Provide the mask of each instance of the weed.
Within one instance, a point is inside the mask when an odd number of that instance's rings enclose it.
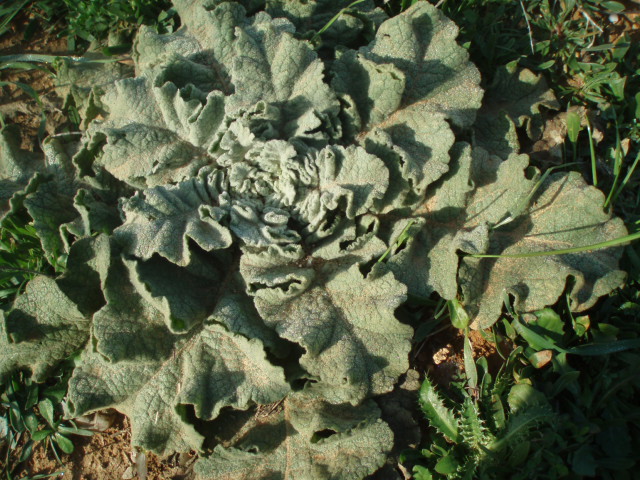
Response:
[[[69,366],[64,366],[44,384],[37,384],[22,372],[15,373],[6,383],[0,397],[0,453],[2,457],[2,476],[8,480],[12,479],[22,463],[29,459],[37,443],[42,442],[46,449],[51,449],[59,464],[62,464],[59,451],[69,454],[75,450],[70,436],[75,435],[91,436],[92,432],[77,428],[72,421],[62,422],[63,399],[66,394]],[[32,479],[58,476],[60,472],[46,475],[35,475]]]
[[[4,219],[0,228],[0,305],[10,303],[23,289],[27,282],[37,274],[48,274],[53,273],[53,269],[45,260],[40,241],[33,226],[29,222],[26,213],[8,216]]]
[[[85,50],[92,42],[104,43],[110,36],[114,45],[129,44],[133,34],[139,25],[143,24],[155,27],[159,33],[172,32],[177,25],[177,18],[169,0],[118,0],[107,2],[92,0],[10,0],[0,11],[0,36],[8,31],[8,26],[13,19],[22,14],[30,21],[25,31],[25,37],[30,37],[39,25],[57,32],[58,36],[67,37],[70,51]]]

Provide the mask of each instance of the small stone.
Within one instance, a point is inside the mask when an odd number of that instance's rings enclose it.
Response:
[[[447,360],[451,350],[450,350],[449,346],[446,346],[437,351],[433,356],[433,364],[438,365],[446,360]]]

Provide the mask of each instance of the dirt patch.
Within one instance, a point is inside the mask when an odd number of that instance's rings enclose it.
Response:
[[[123,415],[117,413],[115,422],[104,432],[95,433],[92,437],[73,437],[75,448],[73,454],[60,456],[62,465],[59,464],[50,448],[45,448],[42,442],[35,447],[32,456],[23,466],[17,478],[23,478],[38,474],[50,474],[58,471],[61,475],[57,478],[71,480],[103,480],[136,479],[146,478],[146,480],[191,480],[195,477],[191,469],[196,457],[195,453],[175,454],[162,459],[152,453],[146,453],[143,457],[131,447],[131,430],[129,420]]]
[[[0,88],[0,112],[6,123],[15,123],[20,126],[23,149],[33,151],[38,149],[38,135],[41,125],[42,113],[46,114],[46,133],[51,134],[67,120],[61,108],[62,101],[56,94],[54,88],[54,77],[51,69],[42,66],[38,68],[27,69],[17,68],[1,69],[1,80],[11,84]],[[12,22],[10,31],[0,37],[0,55],[35,54],[62,55],[67,53],[67,39],[59,38],[56,31],[38,29],[25,42],[25,32],[32,19],[24,14]],[[15,84],[25,84],[38,94],[39,103],[23,88]]]
[[[411,367],[422,373],[428,375],[435,384],[446,389],[464,370],[464,335],[462,331],[451,327],[447,327],[416,345],[411,355]],[[487,358],[490,374],[495,374],[504,362],[494,344],[486,339],[480,331],[471,330],[469,336],[473,350],[473,355],[475,359],[482,357]],[[507,343],[499,346],[502,353],[507,352],[511,349]]]

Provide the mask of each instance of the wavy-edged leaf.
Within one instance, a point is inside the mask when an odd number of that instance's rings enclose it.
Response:
[[[256,419],[248,435],[242,438],[235,447],[227,448],[217,446],[210,457],[200,459],[195,468],[198,478],[222,480],[263,480],[277,478],[284,480],[313,479],[318,480],[339,478],[346,480],[359,480],[372,473],[382,466],[393,443],[393,434],[387,425],[379,419],[380,411],[371,400],[357,407],[328,404],[303,392],[288,396],[281,408],[269,416]]]
[[[436,9],[426,2],[419,2],[414,7],[383,23],[370,46],[361,48],[358,53],[349,50],[341,55],[332,67],[334,88],[344,97],[348,108],[342,109],[346,136],[357,135],[358,141],[385,161],[391,171],[393,190],[387,199],[396,207],[404,206],[408,190],[422,196],[427,186],[448,171],[449,156],[448,152],[455,139],[447,120],[460,125],[471,125],[482,96],[479,73],[469,61],[467,52],[456,44],[457,28]],[[402,39],[403,48],[398,48],[398,39]]]
[[[9,202],[15,193],[25,189],[37,170],[43,167],[43,156],[20,149],[20,137],[16,127],[8,126],[0,130],[0,218],[3,218],[10,208]]]
[[[605,295],[621,284],[626,274],[616,268],[622,251],[619,247],[567,255],[550,256],[543,258],[464,258],[461,263],[460,280],[465,302],[473,312],[475,327],[486,328],[495,322],[502,310],[504,291],[515,297],[514,307],[519,312],[532,312],[554,304],[565,289],[569,276],[575,280],[569,293],[572,311],[579,312],[591,307],[600,296]],[[528,252],[554,250],[602,242],[628,234],[622,221],[603,211],[604,196],[599,190],[587,185],[580,174],[572,172],[567,174],[553,174],[545,181],[525,215],[493,231],[487,253],[511,255]]]
[[[528,162],[525,156],[514,156],[504,163],[498,157],[491,157],[480,149],[473,150],[466,144],[457,144],[452,151],[452,169],[408,218],[393,223],[390,238],[395,240],[410,219],[414,221],[408,232],[409,237],[405,246],[389,258],[385,267],[394,272],[397,278],[407,285],[411,294],[426,298],[435,291],[446,299],[454,299],[458,291],[458,274],[459,252],[472,253],[484,253],[488,247],[490,226],[501,220],[525,198],[533,186],[533,181],[526,178],[524,172]]]
[[[133,427],[132,442],[140,447],[161,453],[201,448],[202,437],[186,419],[187,410],[191,405],[198,417],[207,420],[215,418],[224,406],[245,409],[254,403],[270,403],[279,400],[290,391],[282,370],[267,361],[262,343],[257,339],[250,339],[234,333],[212,319],[201,322],[185,334],[173,334],[166,324],[164,315],[140,295],[132,284],[125,265],[116,259],[110,270],[105,289],[107,305],[94,315],[93,330],[95,347],[85,351],[82,364],[74,373],[70,381],[69,400],[73,413],[77,415],[105,408],[116,408],[129,416]],[[217,300],[225,296],[225,276],[218,280]]]
[[[408,353],[413,329],[395,320],[394,311],[405,300],[406,288],[394,279],[392,274],[364,277],[357,264],[350,262],[359,260],[355,251],[351,259],[346,255],[333,261],[310,257],[305,258],[301,249],[277,252],[272,250],[256,255],[244,254],[240,268],[250,288],[255,291],[255,304],[265,323],[275,329],[281,337],[301,345],[306,351],[299,363],[319,381],[311,388],[320,391],[327,400],[336,403],[349,402],[355,405],[368,396],[389,392],[399,375],[408,369]]]
[[[308,43],[297,39],[292,35],[295,29],[291,23],[283,23],[283,19],[273,19],[265,14],[259,14],[252,25],[236,31],[236,38],[234,42],[235,55],[231,75],[235,88],[235,94],[230,97],[228,107],[232,110],[254,105],[260,100],[280,107],[282,111],[281,135],[285,138],[301,137],[310,140],[328,140],[327,132],[335,121],[339,108],[338,100],[329,86],[324,81],[324,64]]]
[[[230,231],[219,222],[227,213],[219,207],[224,190],[224,181],[219,172],[204,172],[196,177],[173,186],[160,186],[150,189],[123,202],[122,209],[126,217],[125,223],[114,231],[114,238],[122,245],[126,252],[146,260],[156,253],[181,266],[188,265],[190,256],[188,243],[190,238],[206,251],[230,247],[232,240]]]
[[[517,135],[516,128],[524,127],[529,138],[537,140],[541,134],[543,119],[541,112],[541,107],[557,110],[559,105],[553,93],[548,87],[542,75],[538,75],[526,69],[518,69],[517,61],[497,69],[493,82],[488,86],[482,107],[479,111],[477,120],[474,125],[475,144],[503,158],[507,158],[512,153],[517,153],[520,147]]]
[[[124,63],[115,61],[109,62],[76,62],[63,57],[58,57],[55,62],[56,72],[55,79],[57,92],[63,99],[66,106],[73,105],[77,110],[82,120],[81,127],[86,129],[90,121],[104,112],[99,100],[103,87],[108,86],[117,80],[132,76],[134,71],[131,66]]]
[[[413,7],[383,23],[378,30],[374,41],[367,47],[360,50],[364,55],[378,63],[391,63],[405,74],[406,88],[401,102],[404,107],[421,105],[431,112],[444,113],[455,125],[470,126],[475,118],[475,112],[479,107],[483,92],[479,86],[480,76],[478,71],[469,60],[467,51],[455,42],[459,29],[436,8],[427,2],[417,2]],[[397,47],[401,41],[402,48]]]
[[[37,276],[29,282],[24,293],[18,296],[9,312],[0,311],[0,347],[2,351],[0,358],[0,379],[3,380],[14,371],[21,368],[31,369],[35,380],[41,382],[45,380],[53,367],[83,347],[89,338],[90,321],[62,291],[53,279],[43,276]]]
[[[311,32],[318,32],[322,29],[341,11],[341,14],[321,36],[323,48],[335,48],[338,44],[354,48],[360,43],[367,41],[375,34],[375,28],[388,17],[382,9],[376,8],[375,3],[371,0],[362,1],[351,8],[346,8],[350,3],[337,0],[319,0],[311,2],[303,0],[266,0],[266,10],[272,17],[287,17],[296,27],[298,34],[308,38]]]

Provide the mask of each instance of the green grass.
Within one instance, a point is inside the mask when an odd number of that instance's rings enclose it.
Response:
[[[167,0],[114,0],[107,2],[92,0],[8,0],[0,10],[0,36],[6,33],[11,21],[22,15],[29,20],[24,34],[25,40],[30,40],[37,28],[44,28],[55,32],[58,36],[67,38],[70,51],[83,51],[91,44],[108,42],[112,45],[125,45],[130,44],[131,39],[138,26],[142,24],[153,26],[161,33],[171,32],[176,26],[175,11],[171,9],[171,2]]]
[[[28,281],[36,275],[41,274],[51,274],[55,272],[45,258],[40,241],[33,226],[29,224],[29,216],[24,212],[20,214],[11,215],[5,218],[0,227],[0,305],[8,305],[21,292]]]

